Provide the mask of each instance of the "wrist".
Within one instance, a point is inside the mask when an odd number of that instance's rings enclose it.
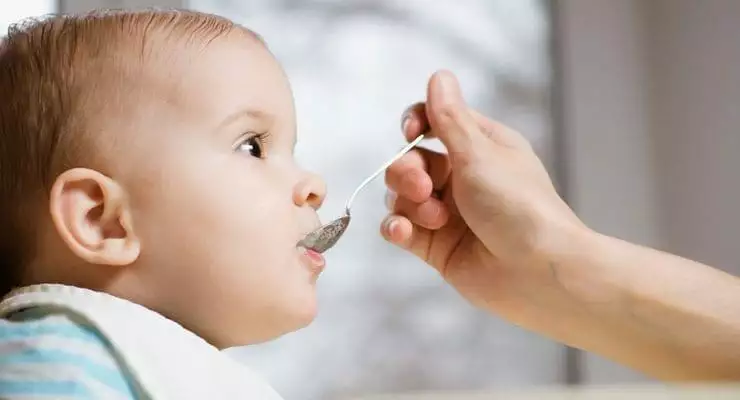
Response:
[[[589,308],[595,305],[615,304],[621,296],[624,288],[619,269],[611,261],[616,261],[620,257],[616,239],[601,234],[588,228],[584,227],[579,229],[575,229],[562,236],[559,247],[548,249],[546,255],[549,264],[557,278],[557,283],[567,296]]]
[[[541,248],[538,256],[540,265],[546,266],[550,281],[550,301],[551,309],[547,310],[553,318],[546,330],[550,336],[569,345],[584,349],[600,348],[599,339],[608,336],[614,319],[618,317],[618,311],[625,300],[626,288],[618,268],[613,268],[608,260],[616,258],[619,252],[616,239],[600,234],[584,226],[579,226],[560,231],[559,238],[546,248]]]
[[[568,224],[559,224],[546,230],[538,239],[533,252],[535,262],[542,263],[563,269],[567,269],[569,274],[574,273],[578,275],[582,273],[581,268],[574,270],[574,266],[583,266],[586,258],[594,258],[604,245],[605,237],[578,221],[578,223]]]

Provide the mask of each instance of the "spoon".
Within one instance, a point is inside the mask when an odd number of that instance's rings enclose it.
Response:
[[[351,207],[354,200],[358,193],[363,189],[374,179],[388,168],[392,164],[416,146],[419,142],[423,140],[425,135],[422,134],[408,144],[393,157],[385,163],[375,172],[363,181],[355,190],[346,203],[344,215],[320,227],[306,235],[297,245],[319,253],[323,253],[334,246],[347,229],[351,220]]]

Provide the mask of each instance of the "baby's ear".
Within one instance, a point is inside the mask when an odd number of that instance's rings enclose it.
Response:
[[[53,222],[60,236],[74,254],[89,263],[122,266],[133,263],[140,255],[140,242],[133,230],[131,212],[125,191],[117,182],[94,170],[82,168],[74,168],[66,171],[57,177],[52,187],[50,198],[50,211]]]

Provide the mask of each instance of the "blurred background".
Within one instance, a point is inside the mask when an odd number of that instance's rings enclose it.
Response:
[[[424,98],[426,81],[433,71],[445,67],[457,73],[470,104],[523,132],[534,144],[564,196],[588,224],[599,231],[697,259],[736,274],[740,272],[737,250],[740,233],[740,103],[740,0],[441,0],[59,0],[0,1],[0,29],[24,17],[53,12],[74,12],[100,7],[183,6],[224,15],[260,33],[285,67],[293,85],[298,113],[300,163],[326,177],[330,194],[320,214],[325,221],[338,215],[355,186],[404,144],[399,130],[400,114],[407,105]],[[537,386],[645,382],[646,378],[590,354],[569,349],[473,309],[424,265],[382,241],[377,226],[385,213],[383,179],[378,179],[358,198],[352,226],[340,246],[328,254],[329,267],[319,283],[320,316],[312,326],[265,345],[231,350],[233,356],[263,373],[286,398],[329,399],[376,393],[447,390],[480,390]]]

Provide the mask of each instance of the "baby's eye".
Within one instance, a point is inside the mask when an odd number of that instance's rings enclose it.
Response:
[[[248,153],[252,156],[258,158],[263,158],[264,154],[264,145],[263,140],[261,135],[252,135],[241,140],[235,147],[235,151]]]

